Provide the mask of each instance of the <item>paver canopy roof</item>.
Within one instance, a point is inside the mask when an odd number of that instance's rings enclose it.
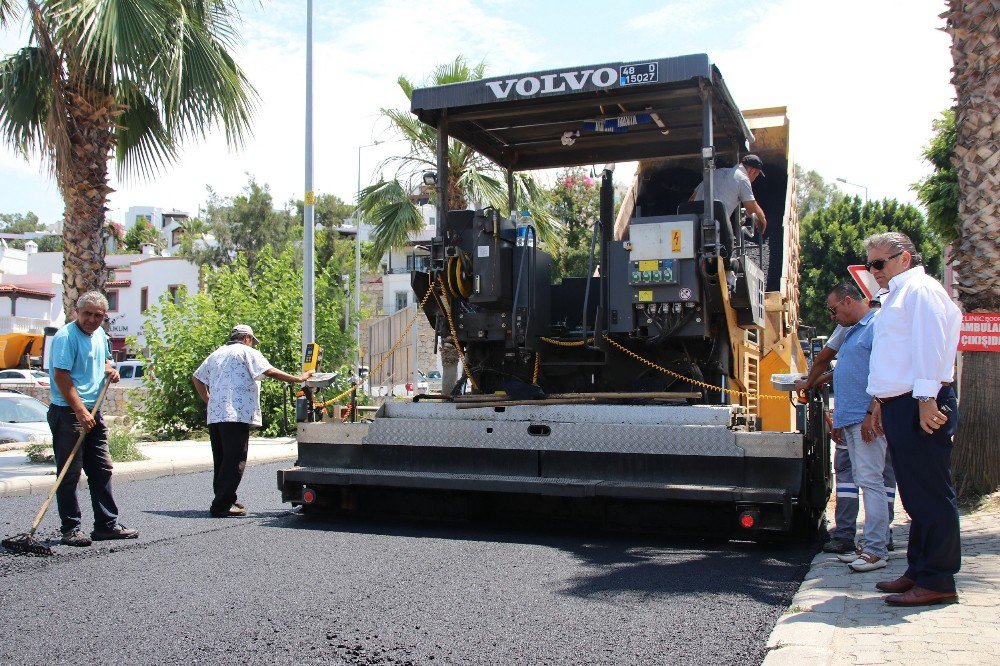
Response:
[[[703,129],[701,90],[711,95],[716,153],[734,155],[753,139],[719,72],[704,53],[670,58],[559,69],[417,89],[413,90],[411,111],[429,125],[439,128],[443,117],[447,118],[449,135],[466,143],[502,166],[517,170],[618,162],[669,156],[699,156]]]

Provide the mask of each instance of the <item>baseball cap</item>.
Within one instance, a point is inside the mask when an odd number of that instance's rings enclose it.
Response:
[[[758,156],[754,154],[748,154],[741,159],[741,163],[749,167],[755,168],[760,171],[761,176],[765,175],[763,171],[764,164]]]
[[[259,344],[259,340],[255,336],[252,329],[249,325],[240,324],[233,327],[230,337],[231,339],[248,335],[250,336],[255,344]]]

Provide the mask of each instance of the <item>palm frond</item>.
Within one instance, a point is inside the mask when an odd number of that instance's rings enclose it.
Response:
[[[438,65],[434,70],[431,79],[433,85],[442,85],[472,81],[482,79],[486,69],[486,64],[484,60],[475,65],[470,67],[468,60],[461,53],[451,62]]]
[[[414,85],[405,76],[401,75],[397,78],[397,83],[403,92],[407,99],[412,99],[412,93],[414,89]]]
[[[361,218],[373,226],[371,254],[369,256],[369,263],[377,262],[385,253],[396,247],[400,247],[407,244],[409,233],[422,229],[424,224],[423,218],[418,208],[397,180],[380,180],[379,182],[362,190],[359,198],[358,211]]]
[[[150,179],[158,169],[174,161],[177,156],[175,143],[163,123],[158,109],[154,102],[137,87],[129,83],[121,85],[116,97],[123,107],[123,114],[119,117],[116,132],[116,157],[122,173],[131,176],[137,176]]]
[[[435,154],[437,133],[435,129],[423,123],[407,111],[388,109],[382,109],[381,113],[390,123],[395,131],[401,134],[404,139],[410,144],[410,152],[412,156],[419,156],[425,158],[430,158]]]
[[[523,172],[515,173],[515,197],[518,207],[530,211],[541,241],[552,247],[557,241],[562,231],[562,225],[559,220],[552,215],[550,198],[547,192],[530,174]]]
[[[477,208],[491,206],[499,210],[508,212],[506,184],[498,178],[476,168],[468,168],[457,179],[458,186],[464,192]]]
[[[44,133],[45,123],[49,113],[51,89],[50,71],[44,56],[38,47],[26,47],[0,61],[0,134],[4,141],[25,155],[34,152],[47,153],[47,148]]]
[[[0,0],[0,28],[6,28],[16,21],[20,19],[21,11],[15,0]]]
[[[85,77],[88,83],[110,91],[116,80],[125,79],[140,80],[153,75],[156,66],[162,59],[164,45],[162,39],[175,31],[176,24],[185,24],[184,15],[178,16],[178,4],[169,0],[50,0],[50,7],[59,20],[55,24],[55,38],[72,54],[70,76]]]

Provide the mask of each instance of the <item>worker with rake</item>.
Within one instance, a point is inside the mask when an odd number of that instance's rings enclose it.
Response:
[[[139,532],[124,527],[118,523],[118,509],[113,496],[111,482],[113,466],[108,446],[108,431],[99,408],[91,413],[101,395],[104,382],[119,382],[119,374],[112,363],[107,335],[102,327],[108,307],[107,298],[96,290],[80,295],[76,304],[77,319],[62,327],[52,339],[50,355],[50,382],[51,402],[48,413],[48,421],[52,434],[56,466],[61,469],[72,456],[73,460],[56,492],[57,506],[61,521],[62,544],[79,547],[91,546],[92,540],[137,539]],[[81,470],[87,474],[94,516],[94,528],[89,537],[81,530],[81,510],[76,496]],[[74,456],[76,442],[81,432],[85,432],[80,452]]]

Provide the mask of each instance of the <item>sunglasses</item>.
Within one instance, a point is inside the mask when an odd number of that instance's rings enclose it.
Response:
[[[843,303],[843,298],[842,300],[832,307],[827,307],[828,312],[831,316],[835,316],[838,310],[840,304]]]
[[[893,259],[900,256],[904,251],[900,251],[886,259],[879,259],[875,260],[865,263],[865,268],[870,272],[873,268],[880,271],[884,269],[886,264]]]

